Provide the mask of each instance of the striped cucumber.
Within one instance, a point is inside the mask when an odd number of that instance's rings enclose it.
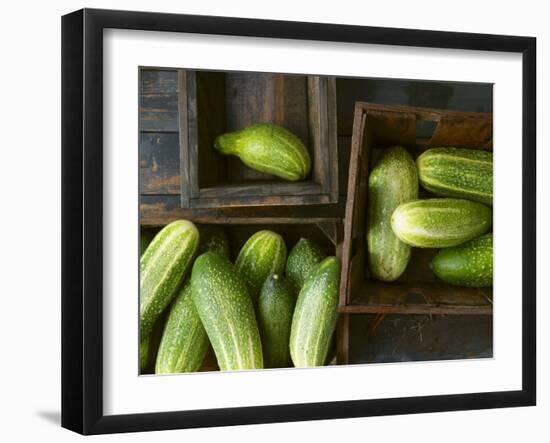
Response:
[[[188,279],[179,292],[171,307],[164,329],[156,360],[155,374],[171,373],[194,372],[199,371],[209,346],[209,340],[196,309],[192,298],[191,281]]]
[[[173,299],[190,266],[199,243],[199,233],[194,224],[185,220],[177,220],[166,226],[157,234],[140,259],[140,342],[148,340],[155,322],[161,313]],[[140,355],[140,362],[144,360]]]
[[[260,293],[258,304],[258,324],[263,347],[264,364],[266,368],[274,368],[289,367],[291,363],[289,349],[289,342],[292,319],[296,298],[289,282],[279,275],[275,274],[268,277],[265,281]]]
[[[492,212],[490,208],[480,203],[461,199],[430,199],[413,201],[402,204],[394,211],[391,221],[394,233],[404,242],[412,246],[423,248],[439,248],[455,246],[472,239],[488,231],[492,224]]]
[[[215,225],[199,225],[200,241],[198,255],[200,255],[208,251],[216,252],[221,254],[228,259],[230,258],[230,246],[227,234],[223,227]]]
[[[238,156],[247,166],[258,171],[275,175],[286,180],[293,181],[305,179],[309,174],[311,167],[311,160],[307,149],[299,138],[284,128],[273,124],[264,123],[251,126],[241,130],[220,135],[215,141],[215,148],[222,154]]]
[[[284,239],[277,233],[267,230],[263,230],[257,232],[248,239],[241,249],[235,263],[236,268],[247,284],[250,296],[255,305],[256,305],[261,288],[266,278],[272,274],[282,274],[285,264],[287,251]]]
[[[338,296],[341,268],[340,262],[334,257],[326,257],[309,276],[299,294],[293,316],[290,340],[290,354],[295,367],[310,367],[323,365],[326,360],[332,336],[335,330],[337,319]]]
[[[419,156],[416,161],[421,185],[427,190],[439,196],[448,197],[454,197],[477,201],[492,206],[493,194],[493,154],[487,151],[447,147],[449,148],[431,148]]]
[[[395,209],[401,204],[418,198],[418,177],[414,161],[408,151],[398,145],[386,150],[370,174],[368,184],[367,244],[369,267],[374,277],[383,281],[393,281],[400,277],[405,270],[409,262],[411,254],[411,247],[399,239],[394,233],[391,226],[391,217]]]
[[[431,268],[436,275],[442,280],[453,285],[471,287],[489,287],[493,285],[493,234],[489,233],[468,242],[454,247],[442,249],[434,258],[431,264]]]
[[[301,238],[291,250],[286,261],[286,276],[297,294],[298,294],[308,276],[326,256],[325,252],[314,242],[306,238]]]
[[[257,369],[263,367],[263,363],[261,343],[253,305],[246,284],[230,261],[221,255],[213,252],[208,252],[196,258],[193,268],[191,278],[193,301],[213,348],[221,371],[234,370]]]

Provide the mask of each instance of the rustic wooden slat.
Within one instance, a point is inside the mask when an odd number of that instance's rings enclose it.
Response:
[[[320,222],[340,222],[344,207],[344,203],[335,204],[288,207],[284,206],[262,207],[237,207],[193,208],[181,208],[179,196],[156,196],[140,195],[140,224],[146,227],[162,226],[178,219],[187,219],[202,223],[223,224],[251,224],[266,223],[281,224],[288,223],[297,224],[301,223],[308,224],[314,224]]]
[[[350,316],[346,314],[340,314],[338,321],[336,335],[337,363],[341,365],[349,364],[349,360],[350,324]]]
[[[139,139],[139,185],[140,193],[145,194],[180,194],[179,148],[178,133],[141,133]]]
[[[140,69],[140,76],[139,101],[139,131],[165,132],[178,132],[178,80],[176,70],[168,70]]]
[[[366,237],[367,179],[373,159],[384,148],[401,139],[406,148],[418,148],[416,124],[419,120],[436,122],[436,128],[426,147],[436,138],[437,144],[448,145],[457,140],[467,141],[467,147],[486,149],[492,149],[492,114],[466,113],[433,109],[382,105],[367,103],[356,103],[350,162],[342,260],[342,274],[339,307],[340,312],[350,314],[371,313],[488,315],[492,314],[492,289],[462,288],[438,281],[430,269],[429,265],[437,251],[433,249],[414,249],[407,270],[396,282],[384,283],[370,278],[367,264]]]
[[[236,195],[230,198],[225,197],[219,198],[209,198],[191,199],[190,204],[191,208],[216,208],[223,207],[232,208],[254,206],[268,207],[283,206],[313,205],[326,204],[330,203],[328,196],[323,194],[274,195],[264,195],[263,194],[246,196]]]
[[[188,76],[187,72],[183,70],[178,70],[178,92],[179,96],[178,101],[179,125],[180,130],[179,143],[180,173],[181,178],[180,183],[181,204],[184,208],[189,206],[192,193],[190,184],[192,180],[194,168],[191,167],[191,152],[197,148],[192,146],[197,141],[193,139],[193,135],[196,131],[196,128],[189,128],[189,121],[188,108],[189,93],[193,98],[193,87],[188,85]],[[188,136],[181,136],[186,133]]]
[[[202,199],[218,198],[218,199],[239,197],[258,196],[284,196],[317,195],[321,194],[321,185],[310,182],[287,183],[275,182],[263,182],[260,184],[248,184],[245,182],[229,182],[228,184],[210,188],[201,188],[198,196]]]

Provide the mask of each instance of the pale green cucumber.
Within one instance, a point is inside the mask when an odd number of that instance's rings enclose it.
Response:
[[[332,336],[335,330],[338,314],[338,297],[341,268],[340,262],[334,257],[326,257],[309,276],[299,294],[293,316],[290,340],[290,354],[295,367],[310,367],[323,365],[326,360]]]
[[[487,151],[447,147],[429,149],[419,156],[416,161],[421,185],[427,190],[439,196],[463,198],[480,202],[492,206],[493,194],[493,154]]]
[[[489,233],[475,239],[460,245],[454,247],[442,249],[434,258],[431,264],[431,268],[436,275],[442,280],[453,285],[469,287],[489,287],[493,285],[493,234]]]
[[[179,220],[171,223],[163,228],[154,238],[140,259],[140,342],[149,339],[155,321],[176,295],[177,291],[190,267],[199,243],[199,233],[194,224],[185,220]],[[141,356],[139,361],[144,361]]]
[[[192,297],[191,281],[188,279],[179,292],[171,306],[170,311],[164,330],[156,359],[155,373],[160,374],[191,372],[195,372],[199,370],[207,352],[209,345],[208,337],[197,312]]]
[[[260,123],[241,130],[221,135],[215,140],[215,148],[222,154],[238,156],[247,166],[258,171],[275,175],[281,178],[292,181],[305,179],[309,174],[311,167],[311,160],[307,149],[299,138],[284,128],[274,124],[266,123]]]
[[[375,278],[384,281],[393,281],[400,277],[405,270],[409,262],[411,254],[411,247],[399,239],[394,233],[391,226],[391,218],[395,209],[401,204],[418,198],[418,177],[414,161],[408,151],[398,145],[384,151],[382,156],[372,170],[369,177],[367,203],[368,208],[367,219],[367,244],[369,268]]]
[[[296,298],[293,289],[288,281],[276,274],[268,277],[263,284],[258,301],[258,323],[262,345],[265,368],[278,368],[291,366],[291,362],[289,348],[289,342],[292,319]]]
[[[252,301],[248,293],[246,284],[238,272],[228,259],[219,254],[208,252],[196,258],[193,268],[191,278],[193,301],[214,350],[218,364],[223,371],[234,370],[257,369],[263,367],[261,342]]]
[[[298,294],[308,276],[326,256],[325,252],[314,242],[306,238],[301,238],[291,250],[286,261],[286,277],[292,285],[297,295]]]
[[[286,245],[284,239],[277,233],[267,230],[263,230],[257,232],[248,239],[241,249],[235,263],[235,267],[247,284],[252,301],[256,305],[261,288],[266,278],[270,275],[283,273],[287,254]]]
[[[391,222],[394,233],[404,242],[414,247],[427,248],[439,248],[455,246],[472,239],[488,231],[492,225],[492,212],[490,208],[480,203],[461,199],[443,198],[445,199],[431,199],[411,201],[400,205],[393,213]]]

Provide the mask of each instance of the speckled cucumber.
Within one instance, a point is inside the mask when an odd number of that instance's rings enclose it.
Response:
[[[492,206],[493,194],[493,154],[487,151],[446,147],[444,148],[431,148],[419,156],[416,161],[421,185],[427,190],[439,196],[463,198],[480,202]]]
[[[275,175],[286,180],[293,181],[305,179],[309,174],[311,167],[311,160],[307,149],[299,138],[284,128],[273,124],[264,123],[251,126],[241,130],[221,135],[215,140],[215,148],[222,154],[238,156],[247,166],[258,171]]]
[[[391,219],[392,229],[399,239],[412,246],[423,248],[439,248],[455,246],[472,239],[488,231],[492,225],[492,212],[490,208],[480,203],[461,199],[431,199],[411,201],[400,205],[394,212]]]
[[[199,371],[208,349],[209,343],[208,337],[195,307],[192,297],[191,281],[188,279],[182,287],[171,306],[169,315],[165,325],[156,360],[155,373],[160,374],[190,372]]]
[[[442,249],[434,258],[431,264],[431,268],[436,275],[442,280],[453,285],[469,287],[489,287],[493,285],[493,234],[489,233],[461,245],[449,248]]]
[[[305,281],[309,275],[326,256],[325,252],[321,248],[321,247],[312,241],[306,238],[300,238],[299,240],[291,250],[286,261],[286,276],[297,296]]]
[[[241,249],[235,263],[236,268],[247,284],[250,296],[255,305],[256,305],[261,288],[266,278],[270,275],[283,273],[287,254],[286,245],[283,238],[277,233],[267,230],[263,230],[257,232],[248,239]]]
[[[326,257],[309,276],[299,294],[293,316],[290,340],[290,354],[295,367],[307,367],[320,366],[325,363],[331,341],[337,322],[338,291],[340,279],[341,267],[340,262],[334,257]]]
[[[263,361],[261,343],[253,306],[246,284],[230,261],[221,255],[212,252],[208,252],[196,258],[193,268],[191,278],[193,301],[214,350],[218,364],[223,371],[234,370],[257,369],[263,367]]]
[[[289,342],[292,319],[296,298],[290,283],[281,276],[276,274],[268,277],[265,281],[260,293],[258,304],[258,323],[262,345],[264,361],[265,368],[272,368],[289,367],[291,363],[289,348]]]
[[[157,318],[169,304],[175,296],[190,266],[198,247],[199,241],[199,233],[194,224],[185,220],[179,220],[171,223],[163,228],[154,238],[140,259],[140,343],[148,339]],[[142,344],[139,348],[146,350],[146,346]],[[140,355],[140,361],[147,361]]]
[[[156,359],[155,373],[170,373],[193,372],[198,371],[201,367],[209,346],[209,341],[193,301],[191,293],[191,282],[188,278],[171,305],[169,314],[165,324]],[[229,242],[223,227],[212,225],[202,225],[198,227],[200,235],[199,254],[210,251],[229,258]]]
[[[414,161],[409,153],[403,147],[395,146],[386,150],[370,174],[368,182],[368,192],[367,203],[368,207],[367,222],[367,245],[369,266],[373,276],[381,281],[393,281],[400,277],[405,270],[409,262],[411,254],[411,247],[399,239],[394,233],[391,226],[391,217],[395,209],[401,204],[418,198],[418,176]]]
[[[223,227],[214,225],[199,225],[200,241],[198,255],[200,255],[208,251],[215,252],[220,254],[229,259],[230,257],[230,246],[227,234]]]

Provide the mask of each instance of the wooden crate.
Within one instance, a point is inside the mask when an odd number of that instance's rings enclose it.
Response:
[[[338,199],[338,171],[335,79],[331,77],[259,73],[217,72],[178,70],[178,84],[179,134],[181,169],[180,173],[181,203],[182,208],[209,208],[253,206],[305,205],[335,203]],[[312,160],[312,169],[309,179],[297,182],[290,182],[250,169],[235,156],[224,156],[214,151],[215,136],[261,122],[269,122],[279,124],[299,136],[309,150]]]
[[[492,288],[463,288],[449,285],[438,280],[427,266],[437,251],[433,249],[413,249],[411,260],[405,273],[395,282],[381,282],[371,278],[368,270],[366,248],[366,224],[367,184],[370,168],[380,151],[392,145],[405,146],[415,157],[425,149],[438,146],[449,146],[492,150],[492,114],[459,112],[401,106],[389,106],[358,102],[355,108],[344,231],[339,311],[344,314],[372,313],[387,314],[492,314]],[[345,346],[348,317],[343,314],[339,330],[340,350]],[[428,197],[427,192],[420,197]]]

